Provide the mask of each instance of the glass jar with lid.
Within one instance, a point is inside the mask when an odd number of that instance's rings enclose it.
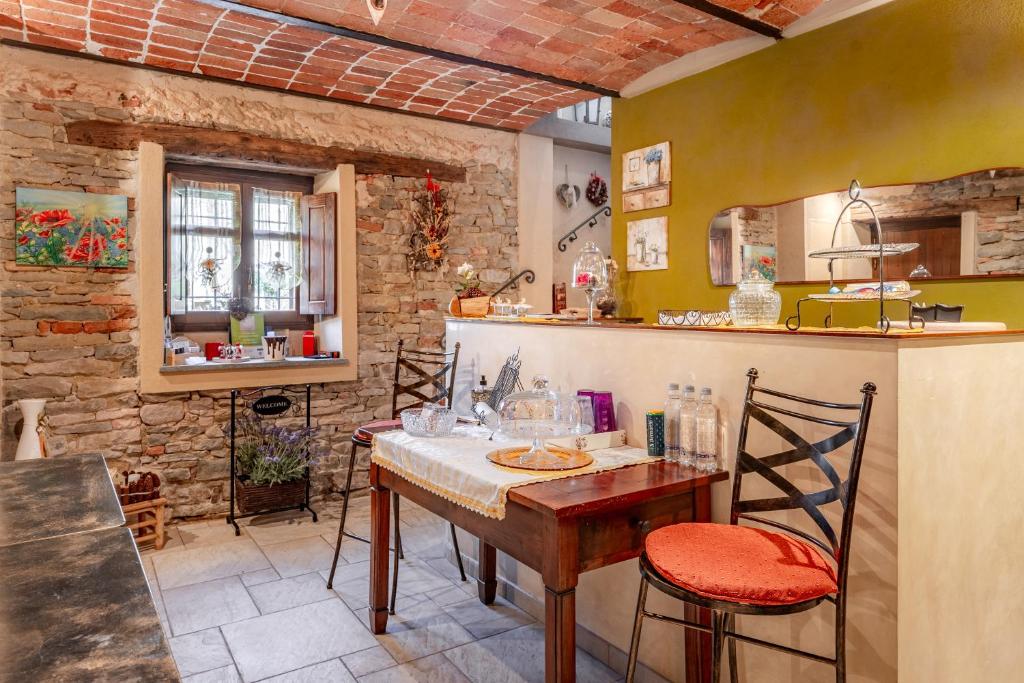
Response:
[[[781,296],[774,288],[774,283],[763,276],[758,270],[754,269],[739,282],[729,298],[729,305],[731,317],[734,325],[743,326],[773,325],[777,323],[781,312]]]
[[[548,379],[542,376],[535,376],[532,389],[511,394],[502,401],[498,409],[500,424],[499,431],[506,436],[531,439],[531,447],[520,459],[522,464],[533,464],[548,465],[558,463],[560,457],[549,452],[544,445],[545,439],[568,436],[580,422],[578,403],[570,401],[550,388]]]

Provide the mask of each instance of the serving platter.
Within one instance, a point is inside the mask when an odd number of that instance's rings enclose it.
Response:
[[[587,453],[579,450],[558,448],[548,445],[547,451],[557,456],[559,461],[549,463],[541,459],[531,457],[524,461],[522,457],[530,451],[530,446],[520,446],[495,450],[487,454],[487,459],[497,465],[517,469],[537,471],[560,471],[576,469],[587,466],[593,462],[593,457]]]
[[[809,294],[808,298],[819,301],[830,302],[861,301],[877,301],[879,297],[877,290],[870,292],[855,292],[821,293]],[[921,292],[920,290],[906,290],[908,291],[888,292],[884,292],[883,297],[884,301],[904,301],[918,296]]]
[[[880,252],[879,244],[872,245],[860,245],[832,247],[827,249],[812,251],[807,255],[812,258],[837,259],[877,258]],[[911,252],[919,247],[919,243],[886,243],[881,246],[881,256],[894,256]]]

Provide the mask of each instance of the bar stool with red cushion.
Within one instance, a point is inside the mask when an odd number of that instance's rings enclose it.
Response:
[[[353,474],[358,448],[371,448],[375,434],[403,428],[399,414],[404,410],[420,406],[428,402],[444,404],[450,402],[453,392],[458,360],[461,344],[456,342],[453,352],[425,351],[404,348],[404,342],[400,339],[397,348],[392,397],[392,419],[375,421],[359,426],[353,433],[351,454],[346,479],[343,505],[334,557],[327,585],[328,589],[332,588],[342,541],[345,536],[367,543],[369,540],[345,531],[345,527]],[[390,611],[394,614],[399,558],[405,559],[401,546],[399,502],[398,494],[393,494],[395,546],[396,557],[394,565]],[[451,536],[462,582],[467,580],[459,548],[454,524],[450,523]],[[400,396],[411,396],[414,402],[399,406]],[[434,391],[429,397],[420,390],[429,386]]]
[[[869,418],[876,387],[871,382],[862,385],[860,403],[834,403],[796,396],[756,386],[758,372],[751,368],[739,433],[730,524],[685,523],[659,528],[646,536],[640,561],[641,583],[627,669],[627,681],[633,681],[643,620],[646,616],[711,634],[711,681],[719,683],[723,645],[728,641],[731,681],[737,682],[736,641],[767,647],[835,666],[837,682],[846,681],[845,633],[846,589],[855,501]],[[789,615],[810,609],[826,601],[835,605],[835,657],[828,657],[741,634],[735,630],[735,615]],[[646,611],[646,599],[649,586],[684,602],[711,611],[711,625]],[[778,471],[784,465],[812,461],[828,481],[827,487],[807,494]],[[769,429],[792,446],[782,452],[756,457],[746,450],[751,419]],[[745,475],[757,474],[778,490],[777,497],[741,499],[741,485]],[[756,513],[800,509],[810,517],[812,533]],[[815,442],[805,440],[789,425],[794,422],[840,429],[837,433]],[[827,455],[848,444],[853,444],[844,480]],[[838,533],[824,513],[830,503],[838,503]],[[803,413],[800,405],[811,406],[822,415]],[[783,405],[765,403],[765,396],[780,399]],[[741,521],[760,526],[739,526]]]

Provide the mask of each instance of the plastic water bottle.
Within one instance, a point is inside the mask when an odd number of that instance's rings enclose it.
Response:
[[[680,426],[680,416],[682,405],[681,395],[678,383],[670,383],[668,387],[668,398],[665,405],[664,415],[665,459],[671,462],[681,462]]]
[[[695,388],[691,385],[687,385],[684,390],[680,419],[681,463],[688,466],[695,466],[696,446],[696,421],[698,404],[695,395]]]
[[[701,391],[700,399],[696,415],[696,430],[697,434],[696,453],[696,468],[701,471],[711,472],[717,469],[718,444],[718,413],[712,402],[712,390],[705,386]]]

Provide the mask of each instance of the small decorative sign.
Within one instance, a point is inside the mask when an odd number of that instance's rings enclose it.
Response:
[[[291,399],[283,395],[268,395],[260,398],[253,402],[251,408],[253,412],[261,416],[274,416],[279,415],[287,411],[291,407],[292,403]]]

